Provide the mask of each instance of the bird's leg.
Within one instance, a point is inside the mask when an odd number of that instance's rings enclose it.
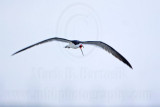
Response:
[[[83,56],[84,56],[82,49],[80,48],[81,51]]]

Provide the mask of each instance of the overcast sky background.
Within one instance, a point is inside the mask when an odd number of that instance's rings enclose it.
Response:
[[[160,105],[160,81],[160,71],[159,67],[160,49],[160,0],[25,0],[0,0],[0,47],[1,51],[0,60],[0,105],[13,105],[52,106],[57,105],[61,106],[65,105],[106,106],[104,105],[115,106],[125,106],[129,105],[136,106],[147,106]],[[114,48],[119,52],[130,62],[133,67],[133,70],[102,49],[91,46],[84,46],[84,52],[85,56],[82,56],[80,50],[66,49],[63,47],[68,44],[63,43],[53,42],[38,46],[19,54],[15,56],[11,56],[11,54],[29,45],[56,36],[70,39],[85,40],[99,40],[105,42]]]

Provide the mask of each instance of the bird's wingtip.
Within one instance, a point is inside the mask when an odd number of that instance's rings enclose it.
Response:
[[[11,56],[14,56],[16,54],[11,54]]]
[[[129,66],[133,71],[133,68],[130,64]]]
[[[17,51],[16,53],[11,54],[11,56],[15,56],[13,55],[17,54]]]

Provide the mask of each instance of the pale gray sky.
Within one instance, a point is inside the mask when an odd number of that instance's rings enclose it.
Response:
[[[1,50],[0,63],[0,105],[18,105],[57,106],[67,105],[104,106],[125,106],[129,105],[136,106],[147,106],[160,105],[160,90],[159,79],[160,71],[159,67],[160,49],[160,35],[160,13],[159,0],[78,0],[13,0],[0,0],[0,33],[1,37],[0,46]],[[103,50],[92,46],[85,46],[84,51],[85,57],[82,56],[80,50],[66,49],[63,47],[67,44],[53,42],[38,46],[12,57],[10,55],[16,51],[39,41],[56,36],[70,39],[87,40],[100,40],[110,45],[123,55],[133,66],[133,70],[132,70],[114,57]]]

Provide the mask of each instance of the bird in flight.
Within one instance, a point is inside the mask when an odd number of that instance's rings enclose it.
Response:
[[[82,50],[82,46],[84,48],[83,44],[84,45],[92,45],[97,46],[105,50],[106,51],[107,51],[117,58],[121,61],[127,65],[131,68],[132,68],[131,64],[119,53],[113,48],[105,43],[100,41],[84,41],[74,40],[70,40],[62,38],[56,37],[52,37],[54,38],[50,38],[39,42],[29,46],[18,51],[12,54],[12,56],[28,49],[41,44],[53,41],[57,41],[61,42],[70,43],[64,47],[67,48],[78,49],[80,49],[82,53],[82,55],[84,55]]]

